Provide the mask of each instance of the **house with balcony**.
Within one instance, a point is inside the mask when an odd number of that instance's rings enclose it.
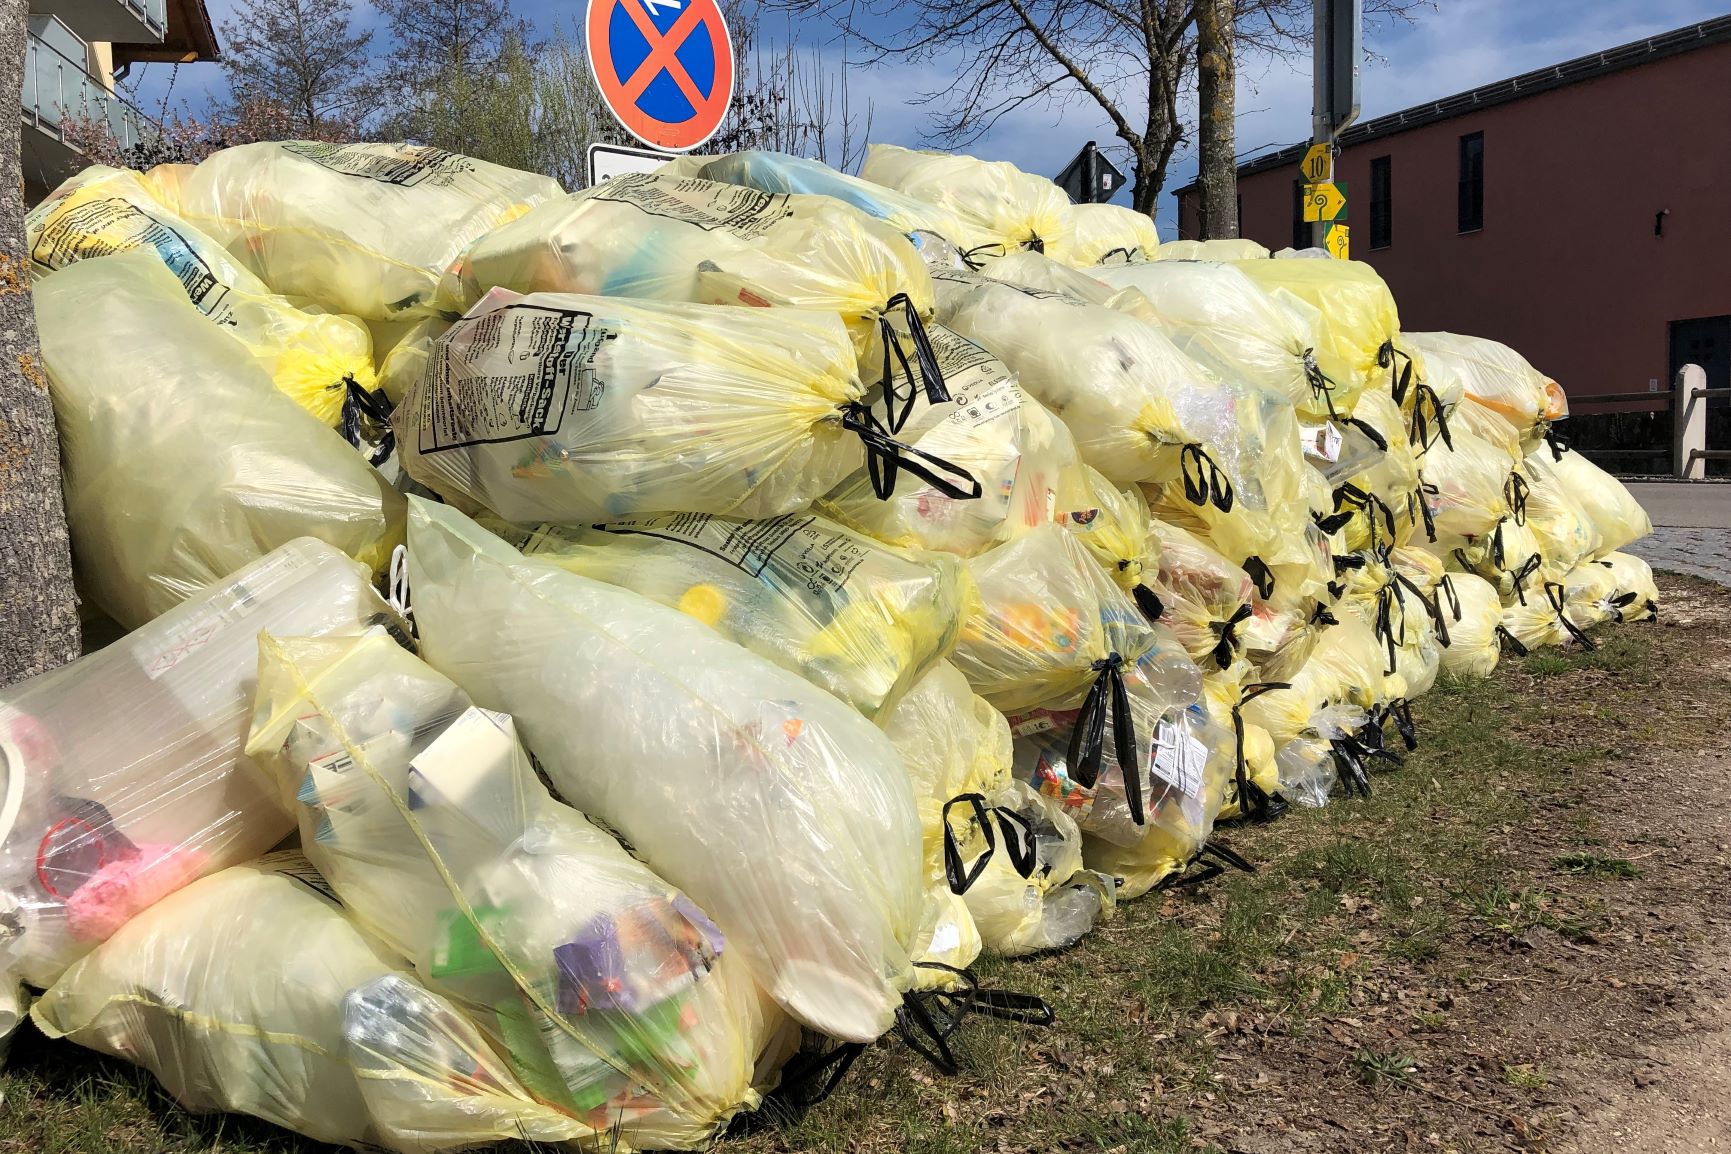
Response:
[[[22,99],[22,158],[27,199],[34,203],[88,162],[75,145],[71,124],[80,118],[106,122],[111,133],[124,147],[136,144],[157,129],[152,121],[115,92],[115,82],[135,64],[147,62],[186,63],[218,59],[218,44],[204,0],[31,0]]]

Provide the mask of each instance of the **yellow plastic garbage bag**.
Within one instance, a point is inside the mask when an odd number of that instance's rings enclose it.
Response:
[[[1447,443],[1439,440],[1426,451],[1419,466],[1422,476],[1422,490],[1430,512],[1429,529],[1443,552],[1488,534],[1509,510],[1503,489],[1518,459],[1501,447],[1457,426]]]
[[[1596,522],[1576,498],[1559,473],[1560,462],[1553,461],[1549,447],[1542,444],[1523,459],[1517,474],[1525,478],[1524,488],[1515,498],[1524,506],[1526,522],[1538,538],[1546,580],[1560,580],[1579,563],[1598,555],[1605,547]]]
[[[261,629],[285,629],[307,634],[358,632],[389,614],[361,567],[322,543],[300,538],[193,596],[126,637],[69,665],[0,691],[0,768],[5,769],[0,814],[0,912],[12,929],[0,945],[0,995],[11,994],[20,978],[39,988],[51,984],[70,963],[158,900],[194,879],[261,854],[291,830],[292,820],[241,756],[256,666],[256,636]],[[0,1005],[0,1037],[17,1023]]]
[[[1026,289],[969,274],[937,271],[939,321],[992,353],[1015,373],[1021,385],[1070,426],[1084,460],[1117,485],[1179,477],[1182,465],[1207,490],[1201,495],[1227,504],[1226,463],[1213,461],[1201,438],[1218,414],[1232,412],[1232,394],[1223,383],[1181,353],[1157,329],[1125,313],[1046,291]]]
[[[930,203],[879,183],[848,175],[817,160],[764,150],[748,150],[701,161],[689,174],[710,181],[743,186],[769,194],[799,194],[827,196],[844,202],[908,235],[917,248],[924,249],[925,235],[938,237],[964,255],[997,251],[996,239],[951,209]]]
[[[408,323],[379,360],[376,376],[378,386],[393,407],[400,405],[411,389],[423,376],[437,340],[450,329],[452,322],[442,317],[431,317]]]
[[[771,518],[802,508],[864,462],[861,436],[874,437],[846,334],[833,315],[789,310],[761,311],[550,293],[518,297],[502,289],[489,295],[435,342],[426,370],[395,411],[404,470],[448,500],[491,510],[514,523],[582,523],[669,510]]]
[[[947,554],[907,554],[810,512],[757,521],[700,514],[663,514],[581,528],[544,525],[528,531],[485,520],[481,523],[524,552],[583,576],[625,588],[702,621],[728,639],[830,691],[869,717],[877,718],[954,647],[967,597],[961,561]]]
[[[1629,622],[1652,620],[1658,618],[1659,594],[1650,565],[1641,557],[1621,552],[1610,552],[1600,557],[1595,563],[1611,570],[1616,578],[1616,585],[1620,595],[1635,594],[1634,599],[1621,607],[1620,621]]]
[[[311,535],[382,571],[402,532],[402,499],[342,438],[278,392],[241,343],[213,324],[188,300],[175,277],[153,253],[135,251],[71,265],[43,281],[33,292],[43,355],[60,434],[68,520],[82,584],[94,601],[123,626],[134,628],[293,538]]]
[[[1395,302],[1386,284],[1369,264],[1355,261],[1315,260],[1245,260],[1237,266],[1268,293],[1284,292],[1317,310],[1319,343],[1314,354],[1318,366],[1332,384],[1331,395],[1336,411],[1356,416],[1357,395],[1363,391],[1381,385],[1399,405],[1406,403],[1414,385],[1425,377],[1401,333]]]
[[[1242,703],[1243,719],[1264,729],[1278,749],[1312,729],[1314,716],[1326,706],[1347,704],[1365,709],[1381,700],[1385,665],[1385,651],[1371,624],[1352,613],[1342,613],[1338,624],[1323,631],[1313,654],[1285,688],[1266,691]]]
[[[895,705],[876,719],[894,745],[909,779],[918,808],[922,833],[924,897],[921,925],[910,951],[917,969],[917,984],[927,988],[945,984],[949,974],[943,967],[966,968],[981,952],[982,939],[964,897],[993,855],[1012,852],[1012,847],[1000,844],[1000,824],[985,803],[986,794],[1002,788],[1008,781],[1009,733],[1002,716],[971,691],[962,675],[946,662],[939,662]],[[978,818],[980,846],[972,857],[964,860],[961,848],[974,842],[967,822]],[[957,826],[967,831],[958,838]]]
[[[1545,562],[1538,537],[1527,521],[1523,507],[1523,512],[1506,514],[1489,534],[1465,546],[1455,547],[1444,561],[1463,570],[1476,573],[1494,585],[1504,603],[1514,600],[1522,601],[1542,584],[1543,578],[1536,576]]]
[[[1270,250],[1254,241],[1244,238],[1200,240],[1176,239],[1165,241],[1160,246],[1158,259],[1180,261],[1231,261],[1269,259],[1271,255]]]
[[[1441,653],[1442,669],[1453,675],[1478,678],[1488,677],[1499,662],[1502,649],[1501,626],[1502,606],[1495,587],[1476,574],[1457,572],[1448,574],[1440,590],[1442,603],[1449,607],[1448,630],[1451,642]]]
[[[1140,609],[1110,578],[1074,535],[1057,524],[1046,524],[968,561],[968,569],[980,598],[965,620],[952,661],[978,693],[1006,714],[1039,708],[1078,710],[1109,668],[1133,665],[1158,642],[1157,634]]]
[[[1150,528],[1159,546],[1158,573],[1147,581],[1164,606],[1159,622],[1169,628],[1185,651],[1206,671],[1222,670],[1236,661],[1244,643],[1243,629],[1252,616],[1256,589],[1250,576],[1193,533],[1163,520],[1153,519]]]
[[[1547,445],[1534,450],[1549,466],[1549,473],[1587,516],[1598,533],[1600,553],[1618,550],[1651,534],[1652,526],[1647,514],[1623,483],[1577,452],[1564,449],[1553,452]]]
[[[976,499],[963,499],[919,476],[901,476],[888,498],[880,498],[870,468],[859,468],[820,501],[820,509],[844,523],[889,543],[971,556],[1055,518],[1056,511],[1089,508],[1091,499],[1074,439],[1066,426],[1023,390],[1007,366],[978,345],[935,322],[927,333],[952,398],[942,404],[917,406],[894,438],[916,452],[955,466],[979,482],[982,494]]]
[[[859,176],[957,214],[1008,249],[1026,248],[1069,262],[1072,228],[1069,197],[1050,179],[1027,173],[1006,162],[982,160],[959,154],[913,150],[885,144],[872,144],[861,167]]]
[[[1096,266],[1152,262],[1159,258],[1161,243],[1155,223],[1149,215],[1118,205],[1099,203],[1070,204],[1068,211],[1071,230],[1069,261],[1074,267],[1087,269]]]
[[[303,311],[273,292],[215,241],[162,205],[139,173],[95,164],[67,181],[28,214],[26,225],[30,257],[38,268],[48,273],[80,260],[137,250],[153,253],[174,275],[189,300],[212,321],[240,341],[282,392],[327,425],[338,426],[351,388],[370,391],[374,384],[371,339],[366,328],[349,317]]]
[[[1545,581],[1542,585],[1528,592],[1524,599],[1505,603],[1501,621],[1502,627],[1525,650],[1554,646],[1567,646],[1572,642],[1589,651],[1598,647],[1585,630],[1605,619],[1600,608],[1590,598],[1571,605],[1566,585],[1560,581]]]
[[[1084,834],[1083,856],[1090,869],[1121,879],[1120,899],[1134,899],[1181,873],[1205,850],[1232,776],[1232,737],[1211,721],[1199,705],[1172,709],[1155,723],[1151,741],[1152,775],[1173,785],[1160,800],[1157,816],[1149,822],[1139,839],[1129,842]]]
[[[390,955],[356,929],[306,860],[281,853],[253,864],[235,866],[188,886],[141,914],[59,980],[32,1009],[32,1017],[43,1032],[143,1066],[187,1110],[245,1113],[322,1142],[422,1154],[522,1138],[555,1144],[583,1137],[584,1127],[529,1095],[455,1006],[424,988]]]
[[[913,976],[908,953],[920,920],[921,831],[911,788],[889,740],[859,713],[809,683],[727,641],[699,622],[623,590],[575,575],[544,559],[525,558],[448,507],[411,500],[409,554],[414,613],[426,659],[487,709],[507,705],[561,797],[621,833],[650,867],[690,896],[713,918],[765,992],[804,1025],[841,1041],[871,1041],[888,1029]]]
[[[1325,532],[1340,532],[1348,550],[1355,553],[1373,551],[1380,547],[1406,544],[1416,535],[1429,539],[1422,529],[1425,513],[1420,462],[1408,437],[1402,412],[1385,391],[1370,388],[1359,397],[1354,418],[1380,436],[1385,449],[1370,468],[1333,489],[1334,512],[1321,520]]]
[[[1444,332],[1405,333],[1402,340],[1423,358],[1429,372],[1455,378],[1464,399],[1495,415],[1528,450],[1539,440],[1550,423],[1568,416],[1567,398],[1559,385],[1536,369],[1514,349],[1493,340]]]
[[[1384,656],[1384,684],[1368,704],[1409,701],[1429,690],[1440,667],[1441,638],[1446,635],[1447,617],[1428,589],[1393,560],[1365,554],[1362,568],[1350,572],[1346,591],[1333,608],[1338,617],[1356,616],[1371,627]],[[1423,557],[1422,551],[1413,550],[1408,556]]]
[[[1369,783],[1359,736],[1372,721],[1366,710],[1355,704],[1337,703],[1324,706],[1313,712],[1302,734],[1277,749],[1276,758],[1282,799],[1309,807],[1322,807],[1338,786],[1347,796],[1368,794]]]
[[[445,292],[467,309],[496,286],[524,293],[546,291],[688,303],[791,307],[839,314],[846,323],[865,371],[914,381],[911,366],[924,357],[922,322],[931,316],[933,289],[919,251],[893,226],[827,196],[768,194],[728,183],[632,174],[542,205],[477,241],[464,256],[457,282]]]
[[[562,191],[554,180],[431,147],[396,143],[332,144],[284,140],[222,149],[172,180],[171,200],[181,215],[223,243],[276,292],[370,320],[385,320],[437,311],[434,296],[440,280],[469,244]]]
[[[940,662],[880,723],[897,747],[920,802],[929,894],[937,890],[962,906],[960,914],[936,921],[925,956],[955,966],[982,947],[1002,957],[1070,945],[1112,909],[1112,884],[1081,870],[1081,834],[1068,816],[1020,782],[1013,781],[1011,735],[1004,717],[977,695],[953,666]],[[947,947],[953,958],[940,956],[937,946]]]
[[[1223,375],[1284,396],[1313,420],[1328,416],[1328,385],[1315,358],[1318,320],[1314,309],[1266,292],[1235,263],[1169,260],[1090,269],[1090,275],[1115,288],[1137,290],[1149,301],[1163,329],[1183,352]]]
[[[1080,508],[1059,508],[1057,519],[1077,537],[1118,585],[1138,601],[1145,596],[1136,591],[1158,573],[1161,546],[1154,534],[1147,505],[1136,490],[1119,490],[1094,469],[1083,466],[1091,499]]]
[[[1055,293],[1089,303],[1115,309],[1145,320],[1158,320],[1152,308],[1136,289],[1117,289],[1096,278],[1094,269],[1077,269],[1032,250],[1020,250],[1004,256],[983,261],[974,271],[980,277],[1027,290]]]
[[[427,987],[458,1002],[535,1095],[581,1122],[589,1137],[615,1134],[632,1149],[705,1147],[737,1112],[757,1105],[751,1079],[759,1048],[782,1016],[765,1012],[753,979],[709,916],[574,810],[555,801],[537,776],[509,715],[474,709],[465,693],[379,629],[355,638],[260,637],[258,692],[247,754],[273,779],[283,802],[297,813],[303,850],[363,930],[412,962]]]
[[[1100,687],[1076,709],[1036,709],[1008,715],[1014,737],[1016,776],[1065,808],[1086,835],[1130,846],[1144,842],[1150,824],[1167,826],[1174,831],[1189,829],[1203,820],[1206,798],[1200,763],[1192,759],[1171,760],[1191,751],[1187,746],[1160,757],[1161,719],[1174,709],[1186,708],[1200,699],[1201,673],[1169,638],[1134,663],[1121,663],[1102,671]]]
[[[1243,706],[1261,694],[1286,684],[1263,676],[1242,657],[1229,666],[1205,675],[1201,707],[1220,735],[1212,744],[1228,743],[1228,776],[1216,819],[1266,821],[1285,812],[1272,737],[1262,727],[1243,718]]]

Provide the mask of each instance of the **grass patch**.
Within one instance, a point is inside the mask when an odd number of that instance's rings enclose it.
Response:
[[[1550,1073],[1543,1065],[1522,1064],[1504,1066],[1504,1081],[1509,1085],[1522,1090],[1534,1091],[1546,1088],[1550,1082]]]
[[[1416,1073],[1417,1066],[1413,1058],[1397,1051],[1386,1051],[1369,1048],[1362,1048],[1349,1058],[1349,1064],[1355,1075],[1360,1081],[1373,1086],[1383,1082],[1404,1083]]]
[[[1553,858],[1551,863],[1553,867],[1570,874],[1599,876],[1632,879],[1640,877],[1640,869],[1626,859],[1601,856],[1597,854],[1583,852],[1563,855]]]

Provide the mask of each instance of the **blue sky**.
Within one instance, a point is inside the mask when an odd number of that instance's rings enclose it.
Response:
[[[1390,29],[1372,38],[1374,56],[1363,74],[1363,115],[1367,118],[1728,12],[1731,0],[1495,0],[1436,0],[1435,9],[1420,11],[1412,25]],[[1242,152],[1291,143],[1309,136],[1310,62],[1306,59],[1247,59],[1240,62],[1238,142]],[[1053,176],[1089,138],[1108,146],[1113,137],[1105,119],[1092,105],[1073,103],[1061,109],[1026,110],[1005,118],[969,151],[986,158],[1008,160],[1031,171]],[[850,73],[855,98],[871,95],[874,106],[873,139],[908,145],[921,144],[930,126],[928,111],[890,95],[944,87],[942,69],[893,65]],[[220,68],[214,65],[183,66],[175,79],[171,103],[200,109],[207,95],[225,90]],[[587,0],[517,0],[517,8],[544,29],[582,21]],[[145,68],[139,93],[146,112],[154,112],[168,86],[170,68],[156,64]],[[1179,188],[1195,174],[1194,156],[1181,153],[1172,166],[1166,188]],[[802,30],[801,45],[840,55],[841,45],[825,43],[807,27]],[[206,0],[218,25],[244,0]],[[1173,197],[1163,193],[1158,217],[1163,233],[1172,235]],[[773,42],[786,27],[777,16],[765,23],[762,35]],[[371,22],[365,0],[356,0],[357,18]]]

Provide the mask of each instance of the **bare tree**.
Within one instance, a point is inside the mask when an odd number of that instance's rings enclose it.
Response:
[[[0,608],[0,687],[69,662],[79,654],[80,634],[61,484],[57,432],[35,328],[26,245],[20,127],[16,126],[0,137]],[[22,91],[27,29],[28,0],[0,0],[0,91]]]
[[[1173,156],[1190,139],[1180,108],[1197,80],[1197,6],[1210,0],[770,0],[771,5],[806,16],[824,14],[867,49],[861,63],[873,64],[892,59],[938,66],[953,80],[945,88],[916,95],[913,102],[930,106],[935,114],[932,138],[942,146],[966,146],[1019,109],[1093,105],[1110,123],[1133,169],[1132,202],[1139,211],[1153,212]],[[1310,0],[1236,0],[1231,41],[1238,51],[1272,45],[1289,52],[1310,43]],[[1434,6],[1432,0],[1367,0],[1366,12],[1379,18]],[[1220,140],[1230,155],[1232,139]]]
[[[351,135],[377,110],[379,86],[371,80],[371,30],[354,31],[350,0],[246,0],[220,28],[227,48],[222,62],[238,109],[265,104],[286,110],[293,117],[295,134],[323,140],[336,132]]]
[[[1235,27],[1237,0],[1196,0],[1198,122],[1197,126],[1201,233],[1203,239],[1236,238],[1239,234],[1235,153],[1236,87]]]

